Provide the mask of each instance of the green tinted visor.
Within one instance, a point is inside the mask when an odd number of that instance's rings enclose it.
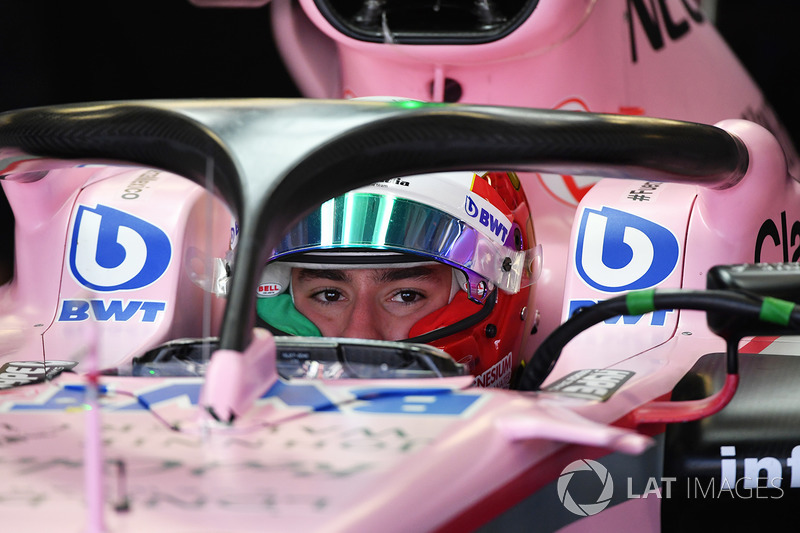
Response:
[[[479,230],[481,222],[478,218],[463,220],[445,211],[408,199],[391,195],[360,192],[352,192],[328,201],[290,230],[273,254],[271,260],[283,258],[294,261],[286,256],[302,253],[337,252],[333,254],[324,254],[324,263],[364,263],[363,256],[356,257],[356,253],[363,250],[411,254],[445,263],[462,271],[467,277],[465,289],[472,300],[482,301],[494,286],[512,294],[536,281],[541,266],[541,248],[521,250],[522,237],[519,225],[497,222]]]

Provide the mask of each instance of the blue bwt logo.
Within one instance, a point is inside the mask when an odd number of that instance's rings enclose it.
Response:
[[[166,270],[171,260],[171,246],[168,236],[159,228],[130,214],[102,205],[93,208],[79,205],[71,238],[69,260],[71,272],[79,283],[95,291],[133,290],[147,286],[156,281]]]
[[[583,280],[597,290],[608,292],[618,292],[650,288],[664,281],[673,271],[679,260],[679,245],[676,237],[666,228],[635,215],[604,206],[601,211],[585,209],[580,223],[576,254],[576,269]]]
[[[487,209],[479,207],[470,195],[466,195],[464,208],[468,216],[478,219],[479,223],[488,229],[503,241],[507,238],[509,230],[507,226],[501,222],[500,218],[491,214]]]

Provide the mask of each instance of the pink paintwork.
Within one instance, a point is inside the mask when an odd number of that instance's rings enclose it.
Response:
[[[800,184],[788,175],[782,150],[774,137],[762,127],[743,120],[727,120],[718,125],[745,141],[751,158],[750,169],[736,186],[721,190],[671,183],[654,185],[641,195],[642,185],[630,181],[604,180],[595,185],[578,207],[571,237],[562,316],[568,316],[571,302],[603,300],[616,294],[614,290],[598,290],[587,283],[586,275],[582,276],[577,252],[582,249],[585,263],[599,252],[589,249],[590,239],[586,240],[583,248],[578,247],[582,220],[609,207],[657,224],[674,236],[679,250],[670,273],[658,286],[662,288],[703,289],[707,272],[713,265],[753,262],[757,247],[761,244],[759,259],[764,262],[783,262],[782,247],[770,240],[758,240],[759,231],[767,219],[779,218],[784,211],[790,221],[800,218],[800,206],[793,200],[800,191]],[[599,325],[581,334],[567,347],[551,378],[586,364],[583,356],[569,357],[571,353],[582,354],[596,346],[612,342],[620,349],[592,353],[594,362],[602,367],[615,364],[633,353],[639,353],[667,343],[681,335],[691,335],[694,340],[708,335],[704,314],[690,311],[665,313],[630,324],[617,323]],[[633,244],[634,263],[638,248]],[[645,242],[644,254],[649,253]]]
[[[670,0],[656,3],[621,0],[540,0],[531,15],[507,37],[484,44],[456,45],[411,45],[376,43],[357,40],[338,31],[321,13],[315,0],[273,0],[271,4],[274,35],[288,70],[305,96],[316,98],[346,98],[389,95],[428,101],[444,101],[445,78],[457,81],[461,88],[459,103],[483,104],[640,115],[712,124],[726,119],[744,118],[767,126],[782,143],[792,175],[800,178],[800,161],[789,136],[753,81],[704,14],[689,2]],[[537,288],[542,335],[533,339],[532,348],[565,317],[560,313],[567,266],[567,243],[577,205],[597,178],[531,172],[521,176],[533,209],[535,231],[545,253],[543,280]],[[649,37],[644,27],[653,28]]]
[[[631,373],[624,385],[603,402],[549,391],[525,392],[474,388],[472,376],[427,380],[284,380],[276,377],[273,339],[260,329],[246,351],[216,351],[205,379],[101,375],[94,398],[95,369],[121,367],[146,350],[171,339],[216,334],[225,301],[212,293],[221,281],[219,266],[235,242],[236,227],[227,208],[196,184],[163,170],[109,161],[32,158],[0,147],[4,192],[16,217],[15,277],[0,287],[0,364],[6,373],[0,395],[0,514],[4,531],[385,531],[467,531],[513,512],[517,503],[534,502],[516,518],[522,529],[532,530],[546,517],[561,515],[563,531],[658,531],[660,507],[653,498],[628,500],[582,520],[562,508],[556,482],[572,461],[622,454],[646,476],[659,469],[649,454],[659,432],[650,424],[674,420],[657,408],[701,355],[725,349],[699,312],[666,312],[594,326],[568,345],[545,386],[584,369]],[[737,136],[747,148],[751,164],[739,183],[721,190],[683,184],[590,179],[529,173],[522,178],[534,206],[535,230],[544,247],[544,272],[536,285],[542,319],[538,341],[580,305],[617,295],[658,265],[667,267],[652,274],[660,288],[703,288],[709,267],[722,263],[785,260],[783,243],[770,232],[770,221],[800,221],[795,155],[759,92],[707,22],[693,19],[678,0],[664,3],[691,31],[652,50],[638,24],[633,25],[638,61],[632,62],[624,2],[541,0],[533,16],[503,41],[469,47],[360,44],[337,33],[321,18],[312,1],[273,0],[275,31],[291,71],[309,97],[388,95],[441,101],[445,77],[461,81],[465,102],[661,116],[711,123]],[[141,286],[105,291],[85,285],[112,285],[114,268],[134,258],[144,262],[149,254],[113,255],[114,245],[103,248],[107,263],[77,247],[102,234],[91,216],[100,205],[148,224],[162,260]],[[18,362],[78,363],[49,382],[24,385]],[[602,259],[602,246],[630,246],[628,265],[606,265]],[[125,232],[116,235],[126,251],[142,244]],[[765,119],[774,133],[741,117]],[[606,232],[612,220],[630,233]],[[721,408],[730,397],[725,395],[712,409]]]
[[[98,348],[101,368],[113,367],[168,339],[209,334],[217,327],[222,307],[220,299],[203,290],[213,276],[214,258],[224,258],[231,245],[231,215],[219,201],[209,198],[204,190],[185,179],[153,169],[96,162],[34,161],[25,164],[48,170],[44,176],[23,172],[7,172],[2,184],[16,218],[16,237],[15,278],[0,287],[0,323],[13,339],[3,351],[3,360],[80,359],[93,338]],[[99,205],[135,218],[164,233],[170,244],[170,250],[164,250],[165,271],[145,287],[118,291],[96,291],[80,282],[70,264],[70,257],[78,240],[75,220],[81,205],[90,212]],[[123,256],[117,251],[116,261],[123,266],[134,254]],[[78,257],[87,257],[94,249],[87,248],[76,252]],[[208,313],[186,311],[190,309],[203,310],[205,299],[209,302]],[[94,248],[109,250],[110,240],[105,240]],[[95,264],[95,275],[101,270],[111,271],[110,267]]]
[[[652,410],[702,354],[722,350],[721,341],[708,333],[701,313],[666,313],[662,325],[645,316],[634,324],[599,324],[568,345],[548,382],[552,383],[572,372],[591,368],[633,374],[607,401],[594,401],[554,392],[525,393],[473,388],[471,376],[438,380],[292,381],[276,380],[272,337],[261,331],[244,354],[221,350],[212,359],[207,379],[100,376],[100,412],[92,407],[90,360],[65,341],[67,325],[77,326],[71,334],[99,352],[102,367],[115,364],[127,355],[159,341],[175,315],[165,314],[162,326],[138,324],[139,349],[129,343],[108,347],[117,330],[101,320],[54,324],[55,344],[44,334],[45,357],[78,361],[77,373],[64,373],[50,382],[5,389],[0,394],[4,449],[0,472],[10,483],[0,501],[8,528],[46,530],[64,522],[89,531],[153,530],[158,531],[259,531],[297,528],[310,531],[354,531],[463,530],[496,518],[527,498],[555,498],[555,480],[570,461],[613,453],[630,454],[645,472],[654,467],[643,454],[654,442],[636,423],[673,420]],[[742,221],[742,210],[716,210],[710,205],[719,194],[728,202],[758,205],[780,192],[786,204],[773,206],[794,216],[795,181],[788,177],[780,145],[765,129],[738,119],[719,124],[743,140],[753,163],[739,183],[723,191],[666,182],[646,191],[648,202],[631,200],[629,191],[642,189],[636,181],[601,180],[578,205],[577,215],[610,207],[655,224],[674,236],[680,253],[663,286],[701,286],[698,273],[717,263],[747,261],[764,213]],[[198,271],[186,269],[199,242],[184,236],[191,228],[191,206],[206,203],[189,182],[165,172],[147,186],[161,191],[160,209],[126,210],[166,230],[174,247],[173,259],[164,275],[173,287],[182,285],[169,274],[187,279]],[[134,166],[79,167],[73,163],[33,182],[3,181],[17,206],[14,187],[38,187],[51,176],[77,174],[87,186],[69,197],[71,206],[122,206],[121,192],[151,171]],[[588,265],[590,249],[580,247],[582,226],[577,223],[567,245],[573,268],[568,272],[564,301],[605,298],[609,294],[592,288],[578,272],[600,275],[575,263],[578,249]],[[75,222],[66,214],[61,224],[35,224],[61,235],[63,263],[69,263],[69,238]],[[230,247],[230,217],[224,208],[220,213],[216,257]],[[624,504],[657,525],[659,507],[644,498]],[[160,287],[162,300],[192,314],[195,303]],[[65,291],[78,283],[62,265],[60,302],[76,295]],[[584,528],[615,521],[616,511],[587,519]],[[210,405],[221,419],[236,413],[233,425],[213,421],[205,411]],[[3,364],[21,360],[19,353],[3,354]],[[125,299],[149,298],[132,291]],[[703,253],[715,241],[714,256]]]
[[[278,378],[276,367],[276,350],[274,338],[267,330],[256,328],[253,334],[253,340],[244,352],[220,349],[215,351],[213,359],[208,366],[201,404],[213,418],[224,423],[232,422],[238,415],[248,413],[256,401],[271,388]]]

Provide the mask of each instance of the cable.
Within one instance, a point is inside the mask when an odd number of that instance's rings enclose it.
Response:
[[[787,330],[800,331],[800,312],[794,303],[771,297],[764,297],[744,291],[728,290],[711,290],[651,289],[632,292],[600,302],[594,305],[581,308],[555,330],[538,348],[526,366],[518,385],[519,390],[538,390],[555,365],[565,345],[581,332],[598,323],[620,315],[640,315],[658,310],[679,309],[698,310],[743,318],[745,324],[758,323],[758,334],[763,334],[764,324],[772,325],[783,333]],[[727,372],[732,375],[737,372],[738,352],[735,348],[740,339],[751,334],[740,322],[737,327],[713,331],[728,342]]]

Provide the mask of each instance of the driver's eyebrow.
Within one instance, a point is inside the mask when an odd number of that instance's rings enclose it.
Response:
[[[423,266],[416,266],[418,267],[380,269],[375,269],[375,280],[379,282],[392,282],[413,279],[418,279],[430,277],[434,275],[434,271],[431,267]],[[299,281],[310,281],[322,279],[339,282],[348,282],[352,280],[346,270],[330,269],[308,269],[302,268],[298,270],[298,277]]]
[[[311,280],[324,279],[332,281],[347,282],[352,278],[343,270],[327,269],[307,269],[303,268],[298,270],[298,279],[301,281],[307,281]]]
[[[434,271],[431,267],[423,266],[416,266],[418,267],[400,268],[396,268],[379,270],[376,274],[376,279],[381,282],[390,282],[430,277],[434,275]]]

